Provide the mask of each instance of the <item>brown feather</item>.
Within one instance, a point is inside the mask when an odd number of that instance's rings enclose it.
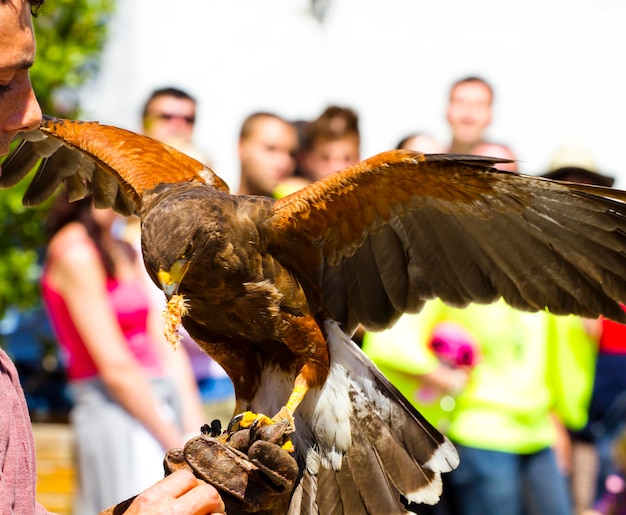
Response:
[[[113,176],[132,203],[116,200],[110,195],[100,199],[100,207],[121,206],[125,209],[130,205],[134,205],[134,212],[138,212],[143,194],[162,183],[181,182],[198,182],[207,183],[223,191],[229,191],[226,183],[203,164],[167,145],[158,141],[117,127],[100,125],[96,122],[74,122],[48,117],[44,117],[40,130],[45,135],[85,154]],[[44,188],[33,182],[30,204],[39,203],[52,194],[53,185],[46,183]],[[23,153],[46,157],[39,147],[49,148],[54,146],[46,139],[29,144],[33,148]],[[64,166],[57,166],[54,173],[46,172],[50,179],[56,179],[57,185],[64,179],[63,175]],[[19,168],[30,168],[28,163],[22,163]]]
[[[56,152],[62,145],[61,143],[44,135],[38,130],[19,134],[24,138],[15,150],[4,159],[0,176],[0,188],[8,188],[14,186],[19,182],[37,165],[38,161],[42,158],[48,157]]]
[[[385,329],[404,312],[419,311],[427,299],[438,297],[457,306],[503,298],[518,309],[551,311],[593,317],[601,314],[625,322],[620,303],[626,301],[626,192],[565,183],[496,171],[492,166],[502,160],[471,156],[429,155],[408,151],[391,151],[374,157],[276,201],[267,198],[230,195],[224,182],[204,165],[156,141],[125,130],[93,123],[45,118],[40,130],[26,135],[29,140],[4,162],[3,185],[17,183],[41,156],[45,159],[27,191],[30,204],[44,200],[61,182],[70,185],[76,199],[92,189],[98,204],[141,216],[144,260],[153,280],[159,283],[159,271],[170,271],[184,261],[186,273],[176,284],[191,308],[183,323],[202,348],[223,366],[235,384],[238,409],[275,411],[288,400],[297,378],[309,389],[295,413],[296,431],[294,439],[303,474],[289,513],[298,506],[303,514],[401,513],[400,495],[416,502],[435,502],[439,495],[442,474],[457,466],[455,447],[430,426],[341,331],[350,333],[360,324]]]
[[[496,163],[485,158],[474,160],[461,157],[393,151],[376,156],[280,200],[274,206],[273,237],[279,240],[303,233],[317,242],[321,252],[319,264],[325,277],[336,283],[340,277],[344,288],[324,298],[349,333],[359,322],[379,329],[386,321],[372,319],[357,292],[363,293],[362,283],[355,279],[353,269],[367,275],[360,265],[363,260],[359,254],[368,238],[392,226],[402,243],[413,288],[406,311],[419,309],[424,299],[438,297],[459,307],[472,302],[491,302],[502,296],[515,307],[526,310],[540,310],[547,306],[556,313],[572,312],[589,317],[597,317],[602,310],[606,316],[625,320],[620,304],[626,296],[616,290],[623,266],[612,258],[598,266],[579,262],[577,267],[568,264],[570,253],[558,251],[560,239],[574,238],[582,255],[596,252],[598,238],[622,250],[626,244],[623,216],[626,194],[611,189],[562,183],[475,166]],[[388,295],[404,295],[404,286],[394,288],[382,279]],[[575,288],[569,294],[561,288],[559,277]],[[387,267],[405,266],[400,259],[389,263]],[[389,310],[387,323],[392,323],[397,314]],[[368,261],[382,262],[382,257],[376,253]],[[589,301],[582,291],[588,288],[592,294]],[[593,225],[585,224],[584,218],[593,219]]]

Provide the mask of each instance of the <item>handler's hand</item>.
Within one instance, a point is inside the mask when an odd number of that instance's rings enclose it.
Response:
[[[173,515],[177,514],[196,515],[222,515],[225,511],[224,504],[216,489],[210,485],[196,478],[189,470],[177,470],[135,497],[121,503],[102,512],[101,515]]]
[[[240,515],[244,514],[267,515],[287,512],[292,492],[297,482],[299,471],[298,464],[288,450],[290,443],[283,424],[274,424],[255,429],[243,429],[226,437],[222,436],[214,437],[204,434],[188,441],[184,449],[176,449],[167,453],[165,460],[166,472],[181,469],[191,469],[197,477],[211,484],[217,488],[225,504],[227,515]]]

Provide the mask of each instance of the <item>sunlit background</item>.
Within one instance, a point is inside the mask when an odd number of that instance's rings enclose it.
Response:
[[[402,136],[416,130],[431,132],[446,143],[448,135],[444,112],[448,88],[455,79],[478,73],[492,83],[496,91],[495,118],[489,133],[490,139],[511,145],[526,173],[541,173],[547,167],[552,151],[562,144],[574,143],[589,146],[603,172],[618,176],[617,186],[626,186],[626,170],[621,161],[626,115],[624,56],[626,49],[626,3],[616,0],[531,0],[521,3],[496,0],[264,0],[137,0],[119,3],[100,76],[83,93],[84,116],[137,129],[141,104],[152,89],[171,84],[189,91],[200,100],[196,143],[211,155],[216,169],[235,189],[238,178],[235,144],[241,120],[254,110],[271,110],[291,119],[313,118],[329,103],[347,104],[360,112],[364,157],[393,147]]]

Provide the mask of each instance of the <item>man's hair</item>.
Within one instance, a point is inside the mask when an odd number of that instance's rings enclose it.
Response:
[[[148,110],[151,104],[156,98],[165,96],[170,97],[174,97],[180,99],[189,100],[195,104],[196,104],[196,99],[186,92],[180,89],[173,87],[163,87],[165,88],[160,88],[153,91],[148,98],[145,103],[142,112],[142,118],[145,119],[148,115]]]
[[[252,133],[254,129],[255,124],[260,120],[265,119],[273,119],[289,124],[289,122],[284,119],[280,116],[271,112],[259,111],[252,114],[246,117],[242,124],[239,135],[239,139],[243,140],[249,137]]]
[[[309,124],[305,134],[304,145],[305,149],[310,149],[319,141],[335,141],[343,139],[349,136],[355,137],[360,144],[360,139],[359,122],[357,113],[351,108],[334,105],[329,105],[320,116]]]
[[[482,84],[489,90],[491,96],[492,102],[494,97],[494,92],[493,88],[489,82],[483,78],[479,76],[468,76],[458,80],[454,82],[450,88],[450,98],[453,92],[456,88],[458,86],[463,84],[476,82]]]
[[[395,148],[396,149],[405,149],[410,140],[421,137],[430,137],[430,135],[426,133],[422,132],[414,132],[402,138],[397,144]]]

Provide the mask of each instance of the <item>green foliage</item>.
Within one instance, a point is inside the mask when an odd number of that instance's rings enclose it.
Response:
[[[37,61],[31,72],[31,79],[44,113],[53,115],[71,117],[77,116],[78,106],[61,105],[57,102],[60,92],[74,92],[97,72],[101,54],[108,35],[108,23],[114,8],[115,0],[48,0],[43,6],[34,23],[37,42]]]
[[[4,316],[8,308],[12,306],[22,309],[26,309],[36,304],[39,294],[38,278],[39,274],[39,262],[38,255],[42,250],[45,240],[43,226],[46,209],[46,204],[34,209],[26,208],[22,205],[21,197],[28,183],[24,182],[13,188],[0,192],[0,217],[3,221],[0,225],[0,241],[4,242],[0,250],[0,319]]]
[[[108,22],[113,11],[115,0],[48,0],[43,6],[34,22],[37,42],[37,60],[31,71],[31,79],[44,113],[58,116],[77,117],[80,106],[63,104],[58,102],[61,93],[74,92],[97,72],[101,55],[108,33]],[[39,288],[40,257],[45,247],[44,221],[48,207],[43,205],[35,209],[22,207],[21,199],[28,182],[23,180],[20,185],[0,192],[0,265],[0,320],[11,306],[21,309],[28,309],[38,304]]]

